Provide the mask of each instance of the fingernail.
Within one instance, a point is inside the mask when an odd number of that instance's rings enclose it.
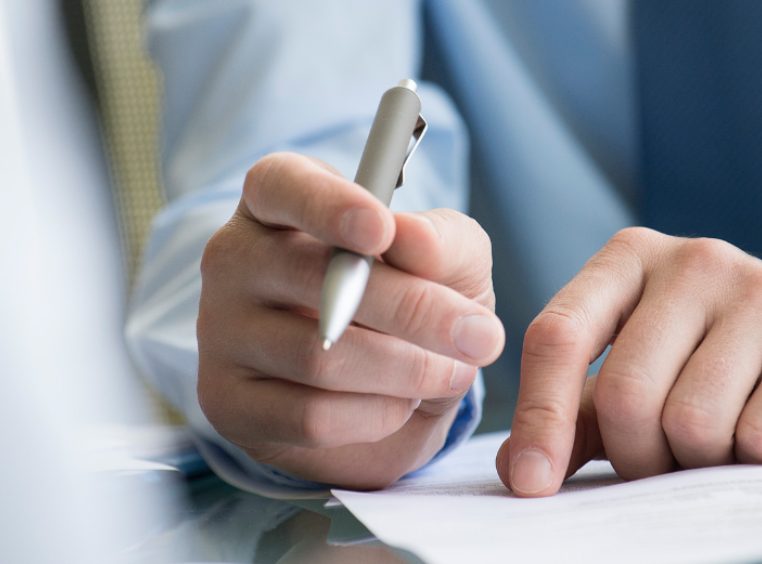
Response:
[[[370,252],[376,251],[384,232],[384,224],[383,220],[378,212],[374,210],[365,208],[352,209],[344,213],[340,222],[340,233],[345,242],[354,250]]]
[[[413,412],[414,411],[421,405],[422,401],[421,399],[416,399],[418,400],[414,400],[412,408]]]
[[[519,453],[512,464],[510,476],[511,486],[513,490],[523,494],[534,494],[544,490],[550,486],[553,480],[552,467],[551,463],[547,456],[540,450],[533,448],[527,448]]]
[[[454,365],[450,383],[450,390],[458,392],[465,391],[473,382],[475,372],[475,368],[467,364],[458,361],[454,361]]]
[[[494,353],[500,333],[498,322],[493,318],[483,315],[468,315],[457,320],[453,327],[452,334],[454,345],[462,354],[474,359],[482,359]]]

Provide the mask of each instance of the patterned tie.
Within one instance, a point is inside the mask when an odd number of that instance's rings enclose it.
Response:
[[[81,10],[84,16],[91,52],[93,71],[108,156],[114,177],[115,199],[119,216],[130,285],[134,282],[143,247],[149,234],[151,221],[164,202],[163,192],[160,185],[158,157],[158,138],[159,86],[156,74],[146,52],[142,16],[145,0],[81,0]],[[60,0],[66,11],[73,12],[75,3],[71,0]]]
[[[69,0],[59,0],[70,33],[81,34],[83,24],[87,32],[87,42],[81,35],[73,37],[75,52],[82,57],[91,57],[91,74],[85,66],[85,77],[93,82],[97,93],[107,152],[113,174],[115,203],[120,217],[121,232],[130,282],[134,281],[143,246],[149,233],[152,219],[164,201],[158,174],[158,81],[144,48],[141,13],[144,8],[144,0],[83,0],[79,3]],[[156,416],[170,424],[183,423],[183,418],[155,390],[146,384],[147,402],[153,405]]]
[[[762,258],[762,0],[633,0],[632,19],[641,100],[642,130],[643,217],[645,224],[670,234],[710,236],[724,239]]]

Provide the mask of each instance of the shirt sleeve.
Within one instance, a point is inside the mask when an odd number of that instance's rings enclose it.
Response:
[[[420,5],[406,0],[391,0],[350,3],[339,0],[293,0],[274,2],[267,0],[155,0],[146,12],[149,49],[163,80],[162,168],[169,205],[156,217],[132,300],[127,327],[127,343],[140,370],[168,401],[184,414],[208,463],[221,477],[242,488],[281,498],[325,490],[325,485],[303,482],[255,461],[215,432],[199,408],[196,393],[197,365],[196,319],[200,290],[199,261],[208,238],[230,218],[239,200],[246,170],[262,156],[272,151],[291,150],[322,159],[352,178],[381,93],[404,77],[416,77],[420,55]],[[419,89],[430,130],[406,171],[406,185],[395,193],[392,209],[413,211],[443,206],[463,210],[467,201],[467,138],[465,129],[449,98],[434,85],[423,83]],[[443,451],[448,450],[472,433],[481,414],[481,379],[464,399]]]

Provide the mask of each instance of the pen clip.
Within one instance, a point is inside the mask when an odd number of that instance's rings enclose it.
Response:
[[[414,129],[412,134],[413,138],[413,142],[409,149],[403,162],[395,188],[399,188],[404,183],[405,168],[411,157],[420,143],[428,128],[428,125],[423,116],[419,115]]]

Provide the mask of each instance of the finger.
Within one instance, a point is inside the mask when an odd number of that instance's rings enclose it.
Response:
[[[492,265],[491,244],[488,236],[475,220],[454,210],[446,209],[436,209],[421,213],[395,213],[396,233],[393,243],[384,255],[385,262],[409,273],[447,286],[489,307],[494,307],[494,296],[491,273]]]
[[[365,297],[358,310],[356,319],[360,323],[386,333],[392,334],[422,347],[476,366],[484,366],[493,362],[503,350],[505,339],[504,328],[492,310],[464,296],[451,288],[413,276],[381,263],[375,263],[368,284]]]
[[[626,479],[634,479],[666,472],[674,468],[675,461],[661,423],[661,416],[670,390],[687,361],[702,339],[708,322],[705,304],[695,297],[696,293],[677,283],[667,272],[660,276],[655,276],[650,280],[639,304],[622,329],[600,371],[594,397],[600,429],[607,454],[618,474]]]
[[[244,185],[241,211],[258,222],[268,225],[284,226],[306,232],[329,245],[341,247],[365,254],[376,255],[386,250],[393,240],[395,227],[392,213],[378,200],[364,188],[339,176],[313,159],[290,153],[274,153],[263,158],[248,172]]]
[[[681,467],[687,468],[734,463],[734,436],[739,418],[762,370],[762,350],[759,345],[762,339],[758,313],[741,310],[734,315],[723,318],[717,321],[698,349],[694,352],[668,396],[662,415],[662,424],[672,451]]]
[[[574,442],[566,475],[566,479],[572,475],[590,460],[606,457],[598,423],[597,415],[594,402],[594,392],[599,376],[593,376],[586,379],[580,403],[580,407],[576,423]]]
[[[491,310],[447,287],[416,277],[385,264],[375,262],[365,293],[355,318],[357,323],[383,333],[392,335],[431,351],[454,358],[475,366],[483,366],[494,361],[502,350],[505,338],[502,324]],[[246,262],[251,265],[250,270],[240,272],[255,298],[272,304],[318,308],[320,291],[328,257],[324,246],[302,233],[277,232],[261,241],[252,252],[258,255]],[[261,269],[261,264],[267,264],[267,269]]]
[[[338,484],[353,489],[379,489],[395,482],[405,474],[418,469],[429,461],[446,443],[448,432],[457,413],[455,404],[451,409],[434,416],[422,412],[422,406],[415,410],[409,420],[396,432],[378,441],[365,443],[355,443],[333,448],[314,449],[299,447],[289,447],[273,444],[245,450],[255,459],[271,463],[295,476],[312,481]],[[417,445],[413,449],[408,445]]]
[[[354,443],[375,442],[399,430],[412,415],[419,401],[376,395],[324,391],[281,380],[259,380],[251,377],[250,372],[240,370],[233,374],[229,367],[219,373],[201,363],[199,373],[199,400],[206,417],[219,433],[241,447],[255,448],[262,443],[280,443],[311,448],[331,448]]]
[[[510,487],[517,495],[528,496],[551,495],[558,490],[567,471],[572,449],[578,410],[588,365],[599,355],[615,334],[621,321],[629,315],[640,297],[646,274],[650,268],[651,257],[639,249],[653,249],[661,243],[663,236],[649,230],[637,228],[622,231],[594,256],[577,276],[555,296],[529,327],[525,336],[522,360],[522,374],[509,451]]]
[[[739,462],[750,464],[762,464],[762,387],[760,383],[762,376],[759,377],[756,388],[747,403],[738,422],[735,435],[735,454]]]
[[[288,311],[257,307],[251,314],[240,318],[245,322],[236,327],[227,328],[236,334],[235,343],[245,343],[245,347],[237,344],[222,354],[243,367],[253,368],[260,373],[325,390],[384,395],[413,399],[427,399],[457,397],[467,391],[475,377],[476,369],[469,365],[431,352],[394,337],[358,327],[349,327],[339,342],[328,352],[321,349],[316,321]]]
[[[593,399],[593,392],[597,377],[588,377],[585,383],[575,428],[574,441],[565,477],[569,477],[590,460],[604,456],[603,446],[599,431]],[[496,465],[499,477],[506,486],[510,488],[510,437],[501,445],[496,458]]]

